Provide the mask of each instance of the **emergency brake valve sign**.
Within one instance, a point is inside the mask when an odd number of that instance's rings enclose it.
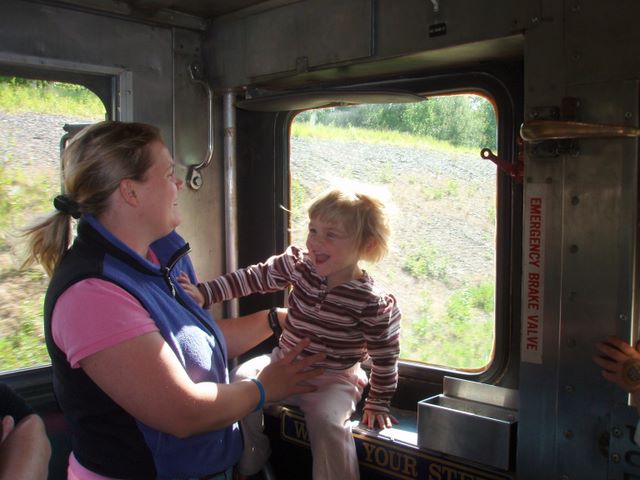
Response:
[[[538,364],[542,364],[544,312],[544,287],[543,283],[544,273],[545,224],[546,200],[548,196],[544,193],[548,187],[545,185],[527,184],[524,224],[523,267],[523,309],[521,341],[521,361]]]

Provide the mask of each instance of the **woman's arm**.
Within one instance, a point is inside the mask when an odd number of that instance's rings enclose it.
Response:
[[[263,341],[270,337],[273,333],[268,324],[268,310],[262,310],[245,316],[234,318],[220,320],[217,322],[225,337],[227,344],[229,358],[233,358],[245,353]]]
[[[218,384],[211,382],[193,383],[171,349],[158,332],[151,332],[125,341],[95,353],[80,361],[80,365],[94,382],[118,404],[135,418],[156,429],[179,437],[183,437],[225,427],[238,420],[254,410],[260,399],[260,394],[257,385],[251,381],[242,381],[230,384]],[[306,370],[313,364],[321,360],[321,356],[313,356],[297,361],[296,357],[308,343],[306,339],[279,361],[267,366],[258,377],[264,386],[267,401],[278,401],[290,395],[312,391],[312,387],[300,384],[320,374],[320,370]]]
[[[269,310],[263,310],[241,317],[219,320],[218,324],[225,336],[228,348],[230,359],[245,353],[263,341],[270,337],[274,333],[269,324],[268,320]],[[284,329],[286,322],[287,308],[278,308],[277,312],[281,330]]]

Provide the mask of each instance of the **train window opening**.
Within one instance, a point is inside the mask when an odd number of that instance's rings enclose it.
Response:
[[[290,242],[299,245],[305,245],[308,219],[306,209],[311,199],[331,185],[354,182],[378,190],[390,207],[390,221],[393,234],[390,252],[380,263],[362,265],[375,281],[394,294],[402,311],[401,359],[408,362],[470,372],[482,372],[489,367],[493,358],[496,326],[495,312],[497,205],[497,169],[492,163],[479,157],[481,148],[490,147],[495,153],[497,140],[495,108],[485,96],[470,93],[429,97],[426,101],[417,103],[348,106],[304,111],[296,116],[291,126],[290,151]]]
[[[0,206],[0,368],[5,371],[48,364],[49,360],[44,341],[42,318],[43,301],[48,279],[40,265],[21,270],[27,241],[21,235],[21,229],[40,214],[48,214],[52,209],[51,199],[61,191],[60,158],[60,139],[65,133],[64,124],[93,123],[107,118],[104,104],[94,93],[82,86],[68,83],[13,77],[0,77]]]

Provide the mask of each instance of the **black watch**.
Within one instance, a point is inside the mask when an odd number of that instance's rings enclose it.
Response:
[[[277,311],[277,307],[273,307],[269,310],[268,317],[268,321],[269,325],[275,336],[278,340],[282,333],[282,329],[279,321]]]

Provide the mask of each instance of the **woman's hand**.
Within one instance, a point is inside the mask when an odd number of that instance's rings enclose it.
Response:
[[[593,358],[594,362],[602,368],[602,375],[608,381],[616,384],[631,394],[636,394],[640,393],[640,353],[637,349],[632,347],[626,342],[617,337],[610,336],[603,341],[596,344],[599,354]]]
[[[311,368],[312,365],[324,359],[326,354],[320,353],[299,359],[297,358],[310,342],[309,338],[305,338],[281,359],[265,367],[258,376],[258,378],[265,388],[267,402],[278,402],[292,395],[311,392],[316,390],[315,386],[307,384],[305,382],[323,373],[323,369],[317,368]]]
[[[380,429],[391,428],[395,424],[399,423],[397,419],[389,413],[379,412],[373,410],[365,409],[362,418],[361,423],[369,427],[367,428],[374,429],[378,424]]]

